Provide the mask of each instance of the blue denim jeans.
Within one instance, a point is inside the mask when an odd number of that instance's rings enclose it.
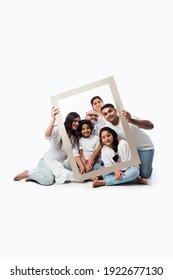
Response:
[[[69,160],[68,157],[65,161],[64,159],[63,166],[63,167],[71,171],[72,171],[71,165]]]
[[[139,156],[141,161],[140,168],[140,175],[142,178],[146,178],[146,179],[150,177],[152,173],[153,168],[152,167],[153,160],[154,154],[154,149],[152,150],[146,150],[138,151]]]
[[[99,163],[96,162],[93,166],[92,170],[98,170],[104,167],[104,166]]]
[[[72,171],[72,169],[70,163],[68,159],[64,160],[63,164],[64,168],[68,169],[68,170]],[[98,170],[104,167],[99,163],[96,163],[94,164],[92,169],[94,170]]]
[[[115,174],[114,173],[110,173],[105,175],[103,175],[103,180],[105,181],[106,185],[106,186],[115,185],[123,184],[124,183],[135,182],[135,178],[136,180],[139,176],[139,168],[135,167],[131,167],[127,168],[123,174],[121,179],[119,180],[115,178]]]
[[[29,173],[28,178],[42,185],[46,186],[51,185],[53,184],[55,180],[55,176],[54,175],[44,160],[45,159],[41,159],[38,163],[38,164],[35,172],[33,169],[33,172]]]

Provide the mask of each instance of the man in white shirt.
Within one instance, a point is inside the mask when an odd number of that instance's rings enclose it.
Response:
[[[140,175],[142,178],[146,178],[146,179],[150,177],[152,172],[152,165],[154,154],[154,147],[153,143],[150,138],[143,129],[153,129],[154,125],[148,120],[142,120],[135,117],[132,117],[130,113],[124,110],[123,109],[122,114],[128,122],[134,139],[141,162],[140,167]],[[109,122],[108,126],[115,130],[120,138],[121,139],[126,139],[125,133],[116,109],[113,104],[108,103],[108,104],[103,105],[101,109],[103,115],[108,122]]]

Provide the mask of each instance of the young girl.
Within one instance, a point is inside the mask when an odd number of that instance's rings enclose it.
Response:
[[[123,140],[124,139],[119,140],[117,133],[112,129],[108,127],[105,127],[100,130],[100,140],[102,147],[101,154],[101,158],[104,164],[104,168],[110,166],[119,162],[123,162],[128,161],[131,159],[131,155],[127,141]],[[122,170],[118,170],[108,174],[104,175],[103,176],[103,180],[99,180],[98,178],[95,179],[93,183],[93,187],[96,187],[122,184],[131,182],[135,182],[141,184],[147,184],[147,180],[142,178],[139,178],[139,168],[134,166],[131,166],[127,168]]]
[[[92,122],[90,120],[86,120],[86,119],[80,121],[78,129],[80,138],[79,141],[79,151],[81,159],[81,161],[84,167],[85,171],[86,172],[90,172],[93,168],[93,170],[97,170],[101,168],[103,168],[103,166],[101,166],[101,161],[98,157],[92,165],[92,160],[93,155],[99,153],[100,149],[100,141],[98,136],[92,134],[93,126]]]
[[[67,156],[63,146],[62,139],[57,125],[55,125],[56,115],[60,110],[54,107],[53,106],[51,113],[52,119],[48,127],[45,132],[45,139],[50,140],[50,146],[46,153],[45,153],[43,157],[38,163],[36,168],[30,171],[26,170],[16,176],[13,180],[18,181],[26,178],[26,181],[33,181],[45,186],[52,185],[56,181],[57,184],[61,184],[67,181],[75,181],[74,177],[72,172],[64,168],[63,163]],[[72,144],[72,147],[78,143],[78,137],[76,131],[79,125],[80,116],[76,112],[72,112],[67,115],[65,122],[65,127]]]

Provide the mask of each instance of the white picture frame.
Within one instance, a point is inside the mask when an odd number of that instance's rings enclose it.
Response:
[[[140,162],[139,156],[133,138],[131,134],[130,128],[128,123],[122,115],[123,106],[116,84],[113,76],[94,82],[90,83],[86,85],[78,87],[74,89],[59,93],[50,97],[52,106],[59,107],[60,111],[57,115],[56,119],[61,135],[63,143],[65,149],[71,165],[76,181],[82,181],[93,178],[97,176],[105,174],[131,166],[137,166]],[[105,167],[101,169],[92,171],[87,173],[81,174],[80,173],[73,155],[70,141],[66,132],[64,125],[65,118],[68,113],[72,112],[76,112],[84,119],[85,112],[90,109],[92,109],[90,101],[93,96],[99,96],[103,99],[104,103],[110,103],[114,105],[117,110],[121,122],[123,127],[127,142],[128,142],[132,157],[133,158],[129,161],[118,163],[109,167]],[[88,104],[88,110],[84,109],[84,105]],[[83,115],[81,115],[81,111],[83,107]]]

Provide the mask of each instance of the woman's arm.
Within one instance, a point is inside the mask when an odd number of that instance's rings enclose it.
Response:
[[[56,116],[59,112],[59,109],[54,107],[52,107],[51,112],[52,119],[50,123],[45,132],[45,136],[48,137],[50,137],[52,134],[52,132],[56,118]]]

